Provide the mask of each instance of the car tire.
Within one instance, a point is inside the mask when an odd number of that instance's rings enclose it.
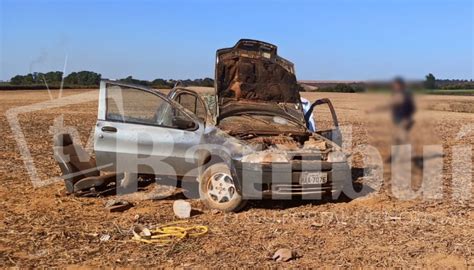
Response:
[[[246,202],[242,197],[242,195],[238,192],[229,167],[224,163],[217,163],[208,167],[199,178],[199,189],[200,197],[203,202],[208,208],[215,209],[225,212],[237,212],[245,206]]]

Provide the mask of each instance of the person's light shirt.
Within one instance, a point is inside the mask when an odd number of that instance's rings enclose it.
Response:
[[[309,111],[311,107],[311,103],[306,99],[302,97],[301,98],[301,102],[303,110],[305,114]],[[311,116],[307,124],[307,127],[310,131],[315,132],[316,130],[316,128],[315,123],[313,118],[313,114],[311,114]]]

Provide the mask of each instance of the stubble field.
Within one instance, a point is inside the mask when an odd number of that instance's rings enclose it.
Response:
[[[390,190],[390,164],[384,163],[383,185],[380,190],[354,200],[344,199],[333,201],[253,201],[240,213],[227,214],[206,210],[198,200],[190,200],[196,213],[187,223],[207,225],[210,231],[200,238],[186,239],[174,245],[163,247],[131,241],[131,228],[137,223],[152,227],[175,220],[172,209],[173,200],[184,197],[180,192],[162,200],[135,200],[133,208],[121,213],[109,213],[102,205],[112,197],[82,198],[65,195],[64,185],[58,182],[35,188],[32,183],[6,115],[9,109],[47,101],[51,98],[46,91],[3,91],[0,96],[0,266],[42,267],[57,266],[180,267],[253,267],[260,265],[271,267],[441,267],[453,266],[460,268],[474,267],[474,195],[469,201],[459,202],[452,198],[452,147],[458,145],[474,146],[474,97],[436,96],[423,96],[418,99],[419,110],[416,116],[416,125],[412,131],[415,155],[422,153],[423,145],[441,145],[444,151],[443,164],[443,198],[435,200],[416,199],[403,201],[396,198]],[[60,175],[60,170],[52,156],[52,138],[51,127],[57,117],[63,115],[64,125],[76,127],[85,146],[96,122],[97,101],[81,103],[21,113],[18,119],[40,179],[45,180]],[[388,96],[371,94],[302,93],[310,101],[328,96],[334,104],[341,125],[352,130],[352,147],[368,144],[378,149],[384,161],[390,154],[391,131],[388,114],[369,114],[365,111],[388,100]],[[287,263],[278,263],[271,260],[272,253],[283,246],[297,251],[297,258]],[[66,90],[62,96],[82,95],[97,96],[97,90]],[[363,168],[360,156],[354,154],[353,163],[356,168]],[[328,122],[328,113],[319,112],[323,124]],[[100,241],[102,235],[110,235],[109,241]],[[471,195],[473,190],[473,185],[465,187]],[[53,99],[58,95],[58,91],[52,91]]]

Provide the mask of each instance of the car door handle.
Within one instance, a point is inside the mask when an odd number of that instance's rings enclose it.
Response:
[[[108,126],[103,126],[101,130],[105,132],[107,132],[116,133],[117,131],[118,130],[114,127]]]

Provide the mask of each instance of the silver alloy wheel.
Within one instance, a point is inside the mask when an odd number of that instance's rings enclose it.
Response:
[[[236,193],[236,189],[232,178],[229,174],[223,173],[216,173],[210,177],[210,180],[208,184],[207,192],[210,198],[214,201],[218,203],[223,203],[231,201]]]

